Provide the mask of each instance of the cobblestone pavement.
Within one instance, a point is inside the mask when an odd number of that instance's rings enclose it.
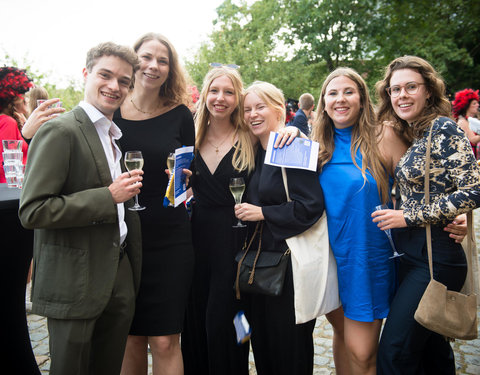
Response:
[[[317,319],[316,326],[314,332],[314,375],[335,375],[335,370],[333,361],[332,344],[332,327],[324,317]],[[48,374],[50,364],[48,342],[48,333],[46,325],[46,318],[31,314],[27,315],[32,347],[35,354],[42,374]],[[457,369],[457,375],[480,375],[480,338],[472,341],[466,341],[458,340],[453,343]],[[475,211],[475,221],[477,244],[480,244],[480,209]],[[256,375],[252,353],[250,353],[250,362],[251,366],[250,375]],[[151,374],[151,358],[149,358],[149,374]],[[477,313],[480,321],[480,308]]]

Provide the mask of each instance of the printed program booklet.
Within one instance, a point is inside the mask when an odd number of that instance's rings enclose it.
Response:
[[[265,164],[281,167],[290,168],[305,169],[313,171],[316,171],[317,166],[319,145],[318,143],[310,140],[297,137],[290,145],[279,148],[274,148],[273,146],[279,134],[271,131],[265,157]]]
[[[174,178],[174,206],[176,207],[182,203],[186,200],[186,175],[182,171],[182,169],[189,169],[194,156],[193,152],[194,148],[192,145],[187,147],[182,147],[175,150]]]

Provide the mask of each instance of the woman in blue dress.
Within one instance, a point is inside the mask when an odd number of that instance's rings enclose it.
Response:
[[[339,68],[328,76],[323,85],[318,105],[318,115],[313,127],[312,139],[320,143],[319,161],[320,181],[323,190],[327,215],[330,243],[337,262],[341,307],[326,315],[334,329],[333,350],[337,374],[375,374],[375,358],[382,321],[388,314],[390,301],[393,297],[395,285],[394,261],[388,258],[393,254],[388,239],[371,220],[371,214],[377,205],[389,203],[394,165],[406,149],[406,145],[393,132],[390,126],[377,126],[367,86],[358,73],[348,68]],[[386,151],[383,147],[385,139],[389,139],[390,148]]]

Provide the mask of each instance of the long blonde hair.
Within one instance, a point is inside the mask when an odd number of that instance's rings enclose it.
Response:
[[[164,99],[164,104],[167,105],[181,104],[188,105],[189,101],[185,74],[180,64],[178,55],[172,43],[163,35],[156,33],[147,33],[135,42],[133,48],[136,53],[145,42],[155,40],[161,43],[167,48],[169,56],[169,73],[167,79],[160,88],[159,92],[159,96]]]
[[[319,171],[331,159],[335,148],[334,139],[334,124],[332,120],[325,111],[325,97],[327,85],[335,78],[344,76],[350,79],[356,84],[360,97],[360,113],[357,121],[352,130],[351,157],[354,164],[361,172],[365,183],[367,182],[366,169],[370,172],[377,184],[381,200],[386,203],[390,197],[387,168],[384,158],[381,153],[378,146],[378,140],[383,127],[376,122],[375,115],[368,91],[368,87],[363,79],[355,70],[349,68],[341,67],[333,71],[326,79],[323,84],[317,108],[317,114],[313,126],[312,139],[320,144],[318,159]],[[355,155],[360,151],[362,158],[362,167],[358,166]]]
[[[451,117],[451,105],[445,94],[445,85],[441,77],[427,61],[421,58],[414,56],[404,56],[395,59],[387,66],[384,78],[376,83],[376,90],[379,104],[378,109],[378,122],[389,121],[393,123],[397,134],[401,134],[407,141],[411,143],[413,139],[422,137],[424,131],[436,117],[440,116]],[[389,87],[391,78],[394,72],[403,69],[410,69],[420,74],[424,80],[426,90],[430,95],[422,112],[419,119],[415,122],[414,126],[410,126],[406,121],[397,116],[392,106],[390,98],[386,90]]]
[[[207,107],[207,97],[210,86],[215,79],[224,76],[228,77],[231,81],[233,85],[235,94],[236,106],[230,117],[230,121],[233,125],[235,129],[233,139],[237,138],[237,142],[234,146],[235,150],[232,161],[233,167],[238,171],[242,171],[246,170],[249,172],[253,171],[255,164],[254,150],[250,134],[250,130],[244,120],[243,111],[243,83],[239,72],[235,69],[223,66],[219,66],[210,70],[205,77],[199,99],[196,105],[195,121],[196,135],[196,142],[195,148],[197,152],[205,139],[208,126],[210,122],[210,113]]]

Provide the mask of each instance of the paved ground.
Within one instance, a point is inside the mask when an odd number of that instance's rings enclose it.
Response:
[[[318,318],[314,333],[315,353],[314,362],[315,366],[314,371],[314,375],[331,375],[335,374],[332,351],[331,347],[332,341],[332,328],[325,318]],[[33,350],[37,358],[42,374],[48,374],[50,365],[48,343],[48,334],[46,326],[46,318],[31,314],[27,316]],[[465,341],[457,340],[453,345],[456,360],[457,370],[457,375],[480,375],[480,339],[470,341]],[[477,238],[477,244],[480,244],[480,210],[476,210],[475,223]],[[251,375],[257,375],[254,366],[253,355],[250,353]],[[480,323],[480,308],[478,314]]]

